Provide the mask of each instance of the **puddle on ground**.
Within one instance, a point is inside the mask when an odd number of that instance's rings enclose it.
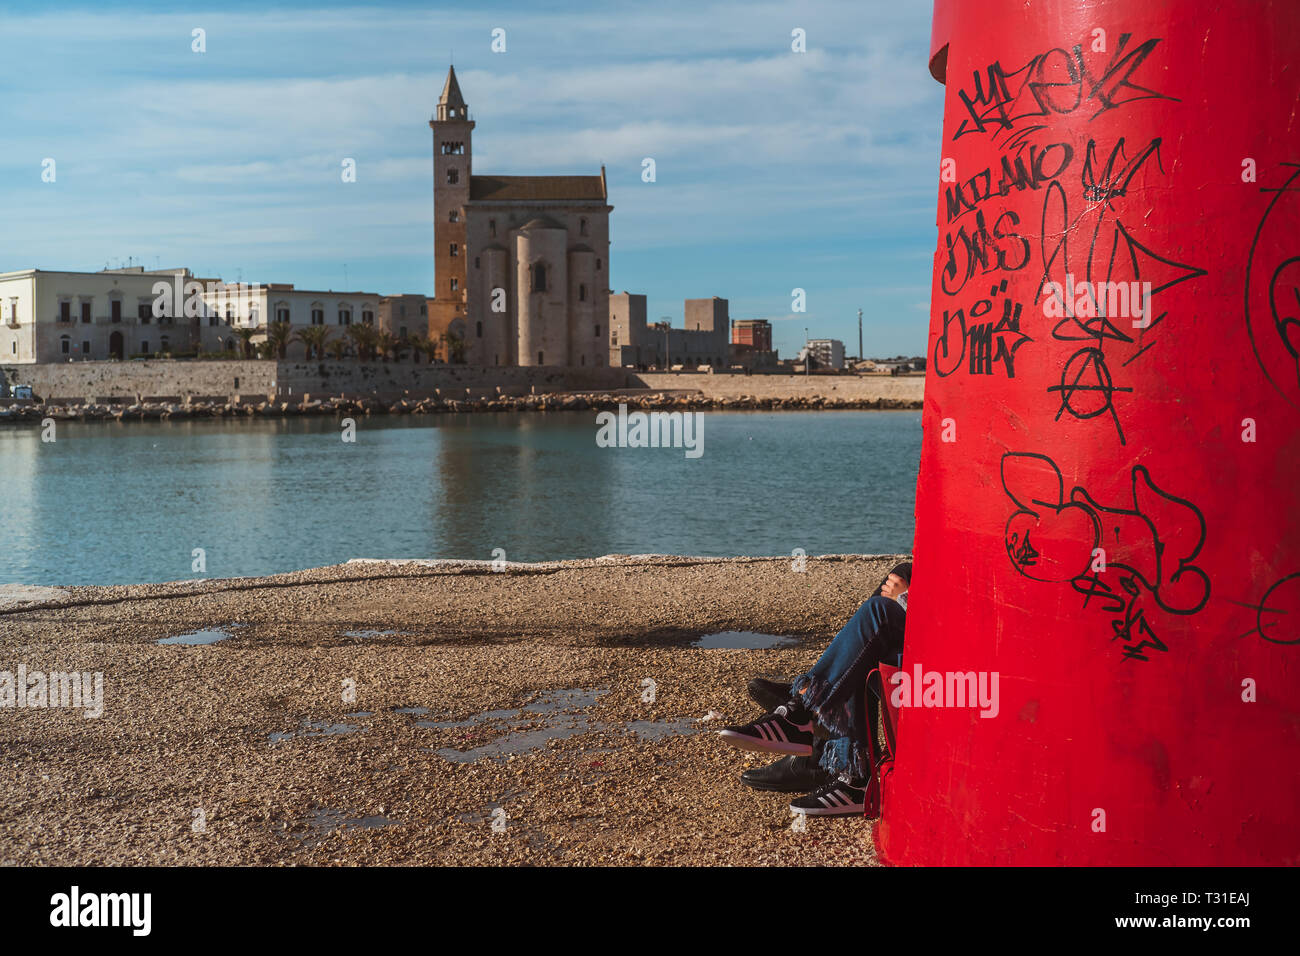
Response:
[[[430,708],[419,706],[410,706],[408,707],[401,707],[393,708],[393,712],[402,714],[419,715],[427,714]]]
[[[469,763],[484,758],[500,759],[540,749],[553,740],[562,740],[593,731],[626,731],[641,740],[658,740],[672,736],[698,733],[706,729],[699,720],[683,718],[658,721],[639,720],[623,724],[597,721],[586,714],[565,712],[590,708],[609,688],[590,690],[572,688],[545,692],[536,700],[520,708],[486,711],[464,720],[454,721],[416,720],[415,726],[427,729],[456,729],[477,728],[481,732],[464,735],[468,749],[444,748],[420,748],[425,752],[433,752],[453,763]],[[476,739],[491,735],[495,725],[504,732],[475,746]],[[425,708],[397,708],[397,712],[407,713],[428,712]],[[541,726],[534,726],[539,715],[542,719]]]
[[[345,734],[354,732],[359,729],[356,725],[341,723],[331,723],[323,721],[302,720],[302,729],[296,731],[280,732],[272,732],[269,736],[269,742],[274,743],[297,737],[313,737]]]
[[[350,718],[368,717],[373,716],[373,712],[361,711],[357,712],[344,714],[345,717]]]
[[[233,637],[233,631],[244,626],[238,623],[231,623],[221,628],[203,629],[159,639],[156,643],[164,645],[209,645]]]
[[[768,649],[795,645],[797,638],[779,636],[754,632],[732,631],[726,631],[703,636],[692,643],[692,647],[707,649]]]
[[[587,715],[579,714],[565,714],[566,710],[593,706],[599,696],[608,692],[608,688],[590,689],[568,688],[544,692],[535,700],[519,708],[487,711],[462,721],[415,721],[416,726],[428,729],[445,729],[466,728],[502,723],[507,725],[506,733],[484,744],[466,750],[439,748],[435,752],[450,762],[467,763],[486,757],[499,759],[541,748],[552,740],[563,740],[598,728]],[[541,727],[529,726],[537,722],[538,717],[543,718]]]
[[[340,811],[327,808],[317,808],[310,816],[298,821],[307,827],[306,832],[293,834],[302,841],[303,848],[313,848],[319,845],[334,832],[345,828],[374,829],[398,824],[401,822],[379,815],[359,817],[349,817]]]
[[[390,636],[411,636],[413,632],[409,632],[389,629],[391,630],[356,630],[343,632],[343,637],[358,638],[372,638]]]

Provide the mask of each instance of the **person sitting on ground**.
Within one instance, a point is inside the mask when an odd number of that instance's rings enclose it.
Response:
[[[901,662],[911,563],[898,564],[841,630],[811,669],[788,684],[756,677],[747,687],[752,698],[770,712],[751,723],[718,731],[725,741],[743,749],[789,755],[771,766],[742,773],[742,781],[757,789],[807,794],[789,804],[792,811],[812,815],[846,815],[864,813],[866,788],[872,771],[869,742],[877,726],[866,688],[866,677],[881,661],[899,666]],[[824,739],[814,734],[814,725],[826,735]]]

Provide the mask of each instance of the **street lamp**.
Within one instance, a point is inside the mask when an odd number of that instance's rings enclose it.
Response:
[[[859,354],[858,358],[860,363],[864,360],[863,347],[863,332],[862,323],[863,313],[861,309],[857,311],[859,330]]]
[[[811,345],[808,328],[805,326],[805,373],[808,377],[811,363]]]

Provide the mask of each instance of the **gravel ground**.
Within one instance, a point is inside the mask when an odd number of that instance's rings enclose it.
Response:
[[[805,573],[793,572],[790,559],[708,559],[614,555],[601,559],[491,568],[487,562],[361,562],[265,578],[106,588],[0,589],[0,670],[103,672],[103,715],[92,720],[72,709],[0,709],[0,864],[476,865],[481,864],[875,864],[867,820],[808,818],[804,832],[793,829],[786,799],[743,787],[737,774],[768,759],[729,748],[711,730],[759,714],[743,687],[754,674],[792,675],[806,668],[899,556],[808,557]],[[731,630],[793,636],[795,644],[767,650],[707,650],[689,646],[700,635]],[[159,645],[162,637],[232,625],[229,639],[201,646]]]

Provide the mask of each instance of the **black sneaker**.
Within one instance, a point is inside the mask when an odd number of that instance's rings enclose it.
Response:
[[[854,786],[840,779],[833,779],[820,788],[809,794],[791,802],[790,807],[792,812],[815,816],[864,815],[866,787]]]
[[[763,791],[801,794],[816,790],[827,782],[829,775],[818,763],[815,756],[786,756],[772,764],[763,767],[746,770],[741,775],[741,781],[753,789]]]
[[[783,705],[758,720],[746,725],[725,728],[718,733],[728,742],[743,749],[810,757],[813,751],[812,719],[810,715],[800,714],[791,719],[790,705]]]
[[[750,681],[747,686],[747,691],[752,699],[768,712],[774,711],[778,707],[788,702],[792,697],[790,682],[781,682],[759,677]]]

